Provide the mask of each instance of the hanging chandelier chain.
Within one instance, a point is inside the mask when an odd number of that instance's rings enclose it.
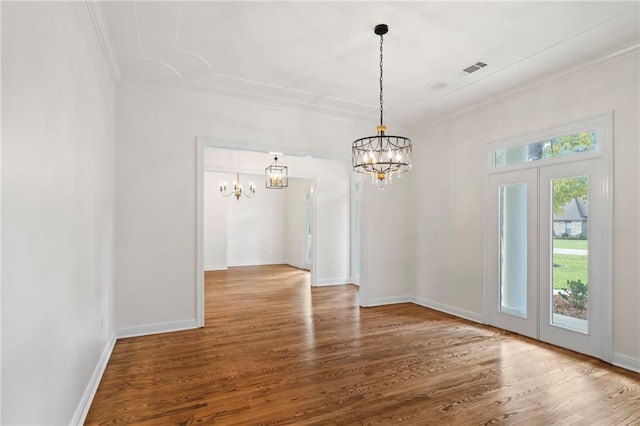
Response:
[[[383,58],[383,50],[384,36],[388,31],[388,26],[384,24],[375,25],[374,33],[380,37],[379,44],[380,59],[379,64],[379,82],[380,122],[376,129],[377,135],[362,138],[355,140],[352,145],[352,166],[354,171],[370,176],[373,181],[379,184],[379,188],[391,182],[394,175],[400,175],[412,169],[412,147],[411,140],[402,136],[386,136],[386,128],[384,124],[383,97]]]
[[[380,90],[380,124],[382,127],[383,123],[383,35],[380,35]]]

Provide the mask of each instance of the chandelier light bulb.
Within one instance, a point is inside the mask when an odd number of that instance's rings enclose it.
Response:
[[[233,191],[231,192],[227,192],[227,182],[220,183],[219,188],[220,192],[223,197],[228,197],[234,195],[238,201],[242,195],[246,196],[248,198],[252,198],[255,193],[255,187],[252,182],[250,184],[248,192],[243,192],[242,186],[239,182],[239,174],[237,174],[236,181],[234,182]]]

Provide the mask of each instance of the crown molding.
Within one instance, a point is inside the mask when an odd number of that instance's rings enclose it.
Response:
[[[482,101],[468,107],[440,117],[413,128],[414,131],[419,131],[448,120],[486,106],[528,93],[533,92],[559,81],[588,72],[626,58],[632,56],[640,54],[640,43],[636,43],[622,48],[591,61],[572,67],[568,68],[553,75],[531,81],[527,84],[514,90],[507,91],[502,94],[495,97],[488,101]]]
[[[103,8],[103,0],[85,0],[97,35],[114,82],[117,87],[158,92],[190,98],[199,98],[282,112],[294,113],[321,119],[329,120],[355,126],[368,126],[377,120],[377,115],[324,105],[320,105],[305,101],[271,97],[257,93],[244,93],[243,95],[218,93],[210,88],[197,86],[190,87],[186,84],[171,84],[139,80],[121,76],[115,47]],[[487,100],[481,100],[460,109],[439,115],[435,113],[430,121],[427,113],[419,119],[419,124],[414,120],[410,120],[397,127],[404,132],[415,132],[483,107],[536,90],[562,80],[640,53],[640,44],[635,43],[586,63],[562,70],[552,75],[533,80],[517,88],[503,92]]]
[[[109,27],[106,20],[101,0],[85,0],[87,6],[104,56],[112,76],[114,82],[116,86],[120,86],[121,78],[115,48]]]
[[[335,108],[297,101],[283,100],[293,105],[287,105],[270,102],[256,98],[252,99],[244,97],[221,94],[207,90],[201,90],[180,85],[145,81],[126,78],[120,81],[119,88],[134,89],[180,96],[193,99],[198,98],[211,100],[277,111],[295,113],[322,119],[327,119],[347,124],[360,126],[364,125],[369,126],[377,121],[377,116]]]
[[[332,152],[313,150],[306,148],[299,148],[292,146],[287,146],[274,144],[253,142],[238,140],[232,140],[203,136],[197,136],[196,141],[204,147],[219,149],[225,149],[237,151],[245,151],[263,153],[272,153],[274,152],[283,153],[287,156],[308,157],[317,159],[347,162],[351,161],[351,152]]]

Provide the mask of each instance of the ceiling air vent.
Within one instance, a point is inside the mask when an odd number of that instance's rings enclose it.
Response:
[[[468,74],[470,74],[486,66],[487,66],[487,64],[483,62],[476,62],[475,64],[471,65],[464,69],[462,71]]]

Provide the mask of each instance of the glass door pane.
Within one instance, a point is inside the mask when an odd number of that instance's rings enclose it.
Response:
[[[585,333],[588,333],[588,315],[589,299],[588,288],[589,266],[589,214],[588,210],[589,202],[588,192],[589,184],[589,177],[585,175],[552,179],[550,185],[552,225],[550,234],[552,251],[551,256],[550,280],[552,284],[549,289],[552,305],[550,322],[554,325]]]
[[[500,303],[500,312],[527,318],[527,183],[517,183],[519,184],[499,185],[499,221]]]
[[[538,172],[534,169],[495,174],[490,177],[488,184],[485,247],[487,266],[485,278],[490,285],[485,286],[485,305],[489,324],[527,336],[536,338],[538,327],[538,261],[538,213]]]
[[[600,160],[594,159],[544,167],[540,168],[540,200],[539,204],[540,218],[540,238],[539,339],[554,344],[576,351],[598,357],[603,353],[604,318],[603,303],[605,282],[608,278],[608,269],[603,267],[603,254],[607,244],[603,238],[605,229],[602,166]]]

